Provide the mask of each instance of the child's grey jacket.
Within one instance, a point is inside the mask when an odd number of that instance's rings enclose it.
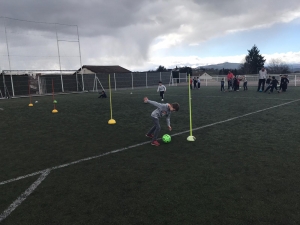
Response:
[[[157,91],[161,91],[159,92],[163,91],[166,91],[166,87],[163,85],[159,85]]]
[[[171,112],[168,106],[168,103],[162,104],[154,101],[148,100],[147,103],[149,103],[157,107],[157,109],[152,112],[151,115],[151,116],[155,118],[159,118],[165,116],[166,116],[167,125],[170,126],[170,120]]]

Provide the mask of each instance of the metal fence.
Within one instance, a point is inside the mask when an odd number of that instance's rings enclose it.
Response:
[[[67,93],[88,91],[89,92],[97,92],[109,89],[109,76],[112,90],[126,89],[145,88],[156,86],[160,80],[165,85],[173,86],[188,85],[188,77],[186,73],[181,73],[172,71],[174,72],[155,72],[133,73],[117,73],[109,74],[105,73],[91,74],[83,74],[75,73],[66,75],[56,74],[34,76],[32,75],[6,75],[0,74],[0,98],[7,98],[34,95],[46,95],[54,93]],[[220,86],[221,79],[224,79],[226,86],[227,80],[226,75],[214,75],[212,76],[200,77],[201,83],[201,87],[206,86]],[[289,86],[300,86],[300,74],[289,74]],[[256,86],[258,82],[258,75],[246,75],[248,86]],[[274,76],[278,79],[280,78],[278,74],[274,75],[269,74],[270,76]]]
[[[65,74],[54,73],[46,75],[20,74],[10,74],[2,73],[0,76],[0,98],[6,98],[19,97],[31,95],[48,95],[54,93],[92,92],[97,92],[109,89],[109,76],[112,90],[125,89],[125,88],[130,89],[157,86],[159,81],[161,81],[166,85],[172,85],[173,79],[173,72],[152,72],[150,73],[114,73],[110,74],[106,73],[84,74],[83,75],[79,73]],[[178,73],[177,77],[187,77],[186,73]]]

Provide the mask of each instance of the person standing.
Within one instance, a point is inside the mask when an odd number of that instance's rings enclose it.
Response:
[[[234,76],[232,72],[230,71],[229,70],[227,76],[228,86],[228,90],[232,89],[233,84],[233,80]]]
[[[280,85],[283,92],[286,92],[288,83],[289,83],[289,78],[288,80],[287,75],[283,75],[281,79]]]
[[[265,83],[267,75],[267,71],[263,66],[262,68],[259,72],[259,80],[258,87],[257,91],[264,91]]]
[[[194,85],[194,89],[198,88],[197,87],[197,80],[195,76],[193,79]]]
[[[248,90],[247,85],[247,80],[246,76],[244,76],[243,81],[244,92],[246,90]]]
[[[221,83],[221,92],[224,92],[225,91],[224,87],[225,81],[224,83],[224,78],[222,78]]]
[[[166,88],[163,84],[162,86],[162,82],[160,81],[159,80],[159,85],[157,91],[158,92],[160,92],[161,101],[164,101],[164,93],[166,92]]]
[[[200,82],[200,77],[197,77],[197,81],[198,89],[200,89],[201,81]]]

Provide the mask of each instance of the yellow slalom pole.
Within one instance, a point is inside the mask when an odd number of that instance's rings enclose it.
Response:
[[[108,122],[108,124],[116,124],[116,122],[112,117],[112,101],[111,97],[112,99],[111,89],[110,74],[109,75],[109,84],[110,98],[110,104],[111,118]]]
[[[188,84],[189,94],[189,107],[190,123],[190,136],[188,136],[187,140],[190,141],[195,141],[196,139],[192,134],[192,114],[191,99],[191,92],[190,77],[190,73],[189,76]]]

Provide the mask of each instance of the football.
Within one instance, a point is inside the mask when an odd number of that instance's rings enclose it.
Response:
[[[163,134],[162,140],[164,143],[168,143],[171,142],[171,136],[167,134],[165,134],[164,136]]]

